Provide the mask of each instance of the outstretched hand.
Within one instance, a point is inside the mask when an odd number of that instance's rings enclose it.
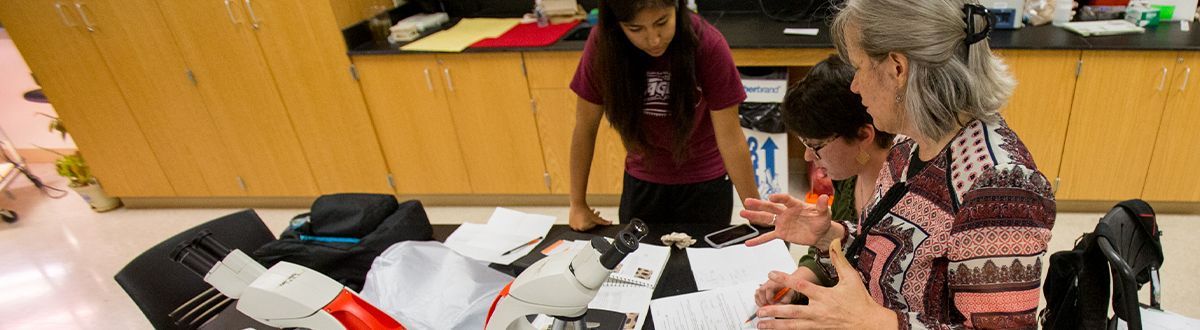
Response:
[[[775,230],[759,236],[746,242],[746,246],[757,246],[778,238],[793,243],[805,245],[813,245],[826,242],[832,223],[828,205],[829,195],[821,195],[816,204],[810,204],[786,194],[771,194],[769,200],[745,199],[746,210],[742,211],[738,214],[753,224],[764,225],[773,225]]]

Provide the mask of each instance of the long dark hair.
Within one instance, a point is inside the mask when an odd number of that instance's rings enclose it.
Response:
[[[664,55],[670,59],[670,96],[668,108],[674,123],[674,140],[672,146],[672,154],[677,163],[688,157],[686,143],[693,131],[696,105],[698,98],[696,90],[695,57],[698,46],[698,36],[692,26],[690,13],[680,0],[601,0],[599,4],[599,19],[596,36],[597,55],[593,64],[591,75],[596,78],[604,99],[603,110],[610,123],[620,135],[625,146],[632,151],[642,151],[649,141],[641,125],[647,87],[646,73],[652,59],[649,55],[637,48],[623,33],[619,22],[629,22],[642,10],[647,8],[674,7],[676,14],[675,33]]]

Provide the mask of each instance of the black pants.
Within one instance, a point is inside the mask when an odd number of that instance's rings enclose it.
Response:
[[[638,218],[647,223],[699,223],[727,225],[731,223],[733,203],[733,186],[727,175],[713,180],[689,184],[665,185],[643,181],[625,173],[619,211],[620,223],[628,223],[633,218]]]

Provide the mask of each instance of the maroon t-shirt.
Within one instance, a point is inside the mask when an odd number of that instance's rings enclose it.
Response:
[[[629,152],[625,162],[626,172],[640,180],[661,184],[684,184],[708,181],[725,175],[726,171],[718,149],[710,112],[735,106],[745,100],[746,94],[726,41],[717,29],[697,15],[691,14],[692,27],[699,39],[699,48],[696,53],[697,94],[699,101],[695,108],[695,120],[693,133],[687,141],[689,159],[676,163],[671,152],[674,138],[674,123],[668,108],[670,97],[670,62],[667,54],[653,59],[646,74],[647,87],[641,125],[646,134],[648,142],[641,153]],[[600,84],[612,82],[597,81],[589,74],[596,48],[595,38],[599,29],[593,29],[570,87],[582,99],[597,104],[604,104]]]

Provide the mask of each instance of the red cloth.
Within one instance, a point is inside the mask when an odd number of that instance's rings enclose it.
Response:
[[[484,39],[470,46],[472,48],[500,48],[523,47],[542,47],[551,45],[563,37],[566,33],[579,24],[579,20],[567,23],[555,24],[539,28],[536,23],[519,24],[499,37]]]

